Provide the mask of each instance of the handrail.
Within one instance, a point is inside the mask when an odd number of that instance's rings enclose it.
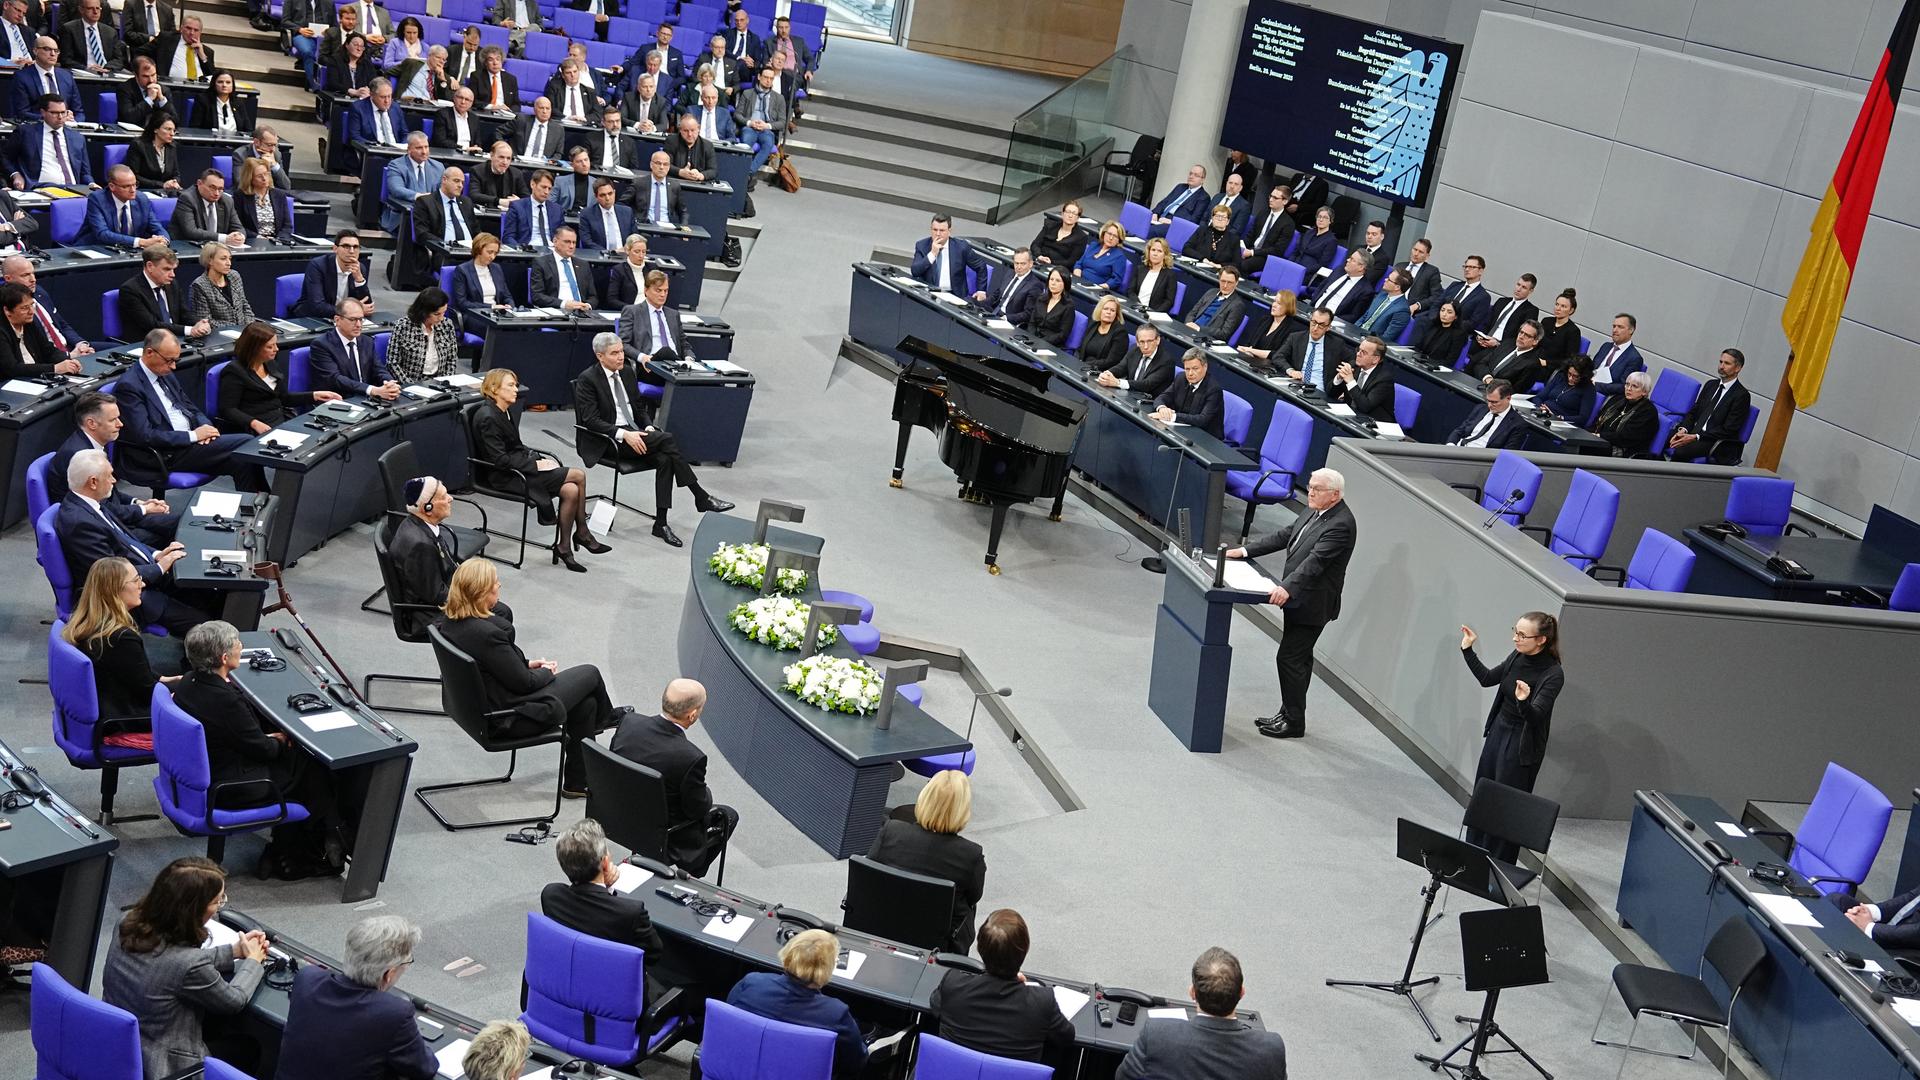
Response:
[[[1003,221],[1021,212],[1087,166],[1098,155],[1122,142],[1126,137],[1144,134],[1114,121],[1118,88],[1124,86],[1127,69],[1141,65],[1131,44],[1123,46],[1017,115],[1010,124],[998,201],[989,213],[989,221]]]

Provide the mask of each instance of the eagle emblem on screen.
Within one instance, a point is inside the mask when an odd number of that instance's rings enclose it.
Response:
[[[1396,61],[1377,78],[1376,89],[1362,114],[1368,118],[1366,161],[1379,189],[1412,200],[1421,188],[1422,171],[1446,79],[1449,57],[1443,53],[1412,49]]]

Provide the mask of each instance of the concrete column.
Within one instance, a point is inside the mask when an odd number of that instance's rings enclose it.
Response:
[[[1224,155],[1218,141],[1247,7],[1246,0],[1201,0],[1191,5],[1167,127],[1159,172],[1148,195],[1150,202],[1186,179],[1187,170],[1196,162],[1208,167],[1207,190],[1218,191],[1221,182],[1219,172]]]

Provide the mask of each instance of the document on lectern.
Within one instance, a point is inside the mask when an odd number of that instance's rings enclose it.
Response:
[[[1249,561],[1241,559],[1227,559],[1223,581],[1224,586],[1239,591],[1271,593],[1276,584]],[[1197,561],[1205,570],[1214,571],[1217,560],[1210,557],[1204,557]]]

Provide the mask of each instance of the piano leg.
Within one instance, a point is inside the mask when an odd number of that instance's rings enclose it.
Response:
[[[913,426],[910,421],[901,421],[896,448],[896,456],[888,486],[896,489],[903,488],[903,475],[904,463],[908,447],[910,434]]]
[[[1060,522],[1062,518],[1064,500],[1066,492],[1066,488],[1064,484],[1056,494],[1048,519],[1053,522]]]
[[[989,573],[996,576],[1001,575],[1001,570],[997,564],[997,550],[1003,531],[1007,514],[1009,509],[1009,504],[1002,502],[995,502],[992,506],[992,513],[987,551],[985,558],[986,567]]]

